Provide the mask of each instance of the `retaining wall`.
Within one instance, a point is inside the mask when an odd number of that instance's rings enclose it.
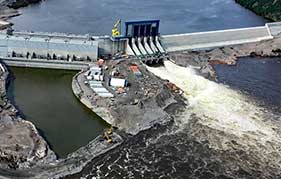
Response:
[[[273,23],[267,23],[266,25],[270,32],[272,36],[277,36],[281,34],[281,22],[277,22]]]
[[[55,69],[74,70],[79,70],[86,69],[93,63],[79,62],[71,62],[59,60],[51,60],[35,59],[29,60],[31,59],[17,58],[9,58],[1,59],[0,57],[0,60],[8,66],[23,67],[42,68]]]

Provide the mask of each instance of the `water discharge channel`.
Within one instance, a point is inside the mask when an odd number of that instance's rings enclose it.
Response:
[[[185,117],[181,118],[181,122],[189,122],[190,116],[191,114],[195,114],[200,118],[202,123],[217,130],[221,130],[225,132],[237,135],[241,137],[246,134],[257,135],[253,137],[260,138],[259,134],[265,135],[259,140],[262,142],[268,141],[277,140],[275,133],[270,126],[266,126],[262,117],[264,114],[263,109],[259,107],[248,97],[237,91],[233,90],[228,87],[206,79],[196,74],[192,68],[188,67],[187,68],[178,66],[169,61],[165,61],[163,67],[154,68],[148,67],[149,70],[156,75],[162,78],[170,81],[175,84],[183,90],[186,98],[188,99],[189,104],[186,110]]]
[[[83,106],[75,97],[72,92],[71,86],[72,78],[77,72],[75,71],[51,70],[23,68],[11,68],[12,76],[11,84],[9,85],[8,94],[9,96],[20,111],[22,116],[27,120],[33,122],[50,144],[52,148],[60,157],[64,157],[68,154],[74,151],[80,147],[86,144],[100,134],[104,128],[108,127],[108,125],[91,111]]]

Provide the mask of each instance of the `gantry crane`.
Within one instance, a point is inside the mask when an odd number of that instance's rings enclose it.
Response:
[[[121,34],[118,28],[121,23],[121,19],[119,19],[114,25],[114,26],[112,30],[112,36],[114,37],[122,35]]]

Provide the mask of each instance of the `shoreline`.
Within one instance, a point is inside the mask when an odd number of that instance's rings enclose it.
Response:
[[[41,2],[43,0],[15,0],[17,1],[9,0],[3,0],[0,4],[0,20],[10,23],[11,24],[7,27],[2,27],[5,29],[10,27],[14,25],[8,21],[10,18],[22,15],[23,14],[19,11],[17,10],[20,8],[29,6],[29,5]],[[1,29],[1,25],[0,27]]]
[[[1,118],[0,123],[1,127],[0,128],[2,135],[1,134],[0,139],[2,142],[4,137],[11,135],[10,140],[6,141],[8,146],[9,144],[11,149],[5,148],[5,143],[2,143],[2,146],[0,148],[0,158],[2,158],[0,165],[5,168],[5,160],[3,161],[3,157],[7,159],[8,163],[6,165],[11,167],[7,168],[13,168],[12,165],[17,168],[28,168],[39,163],[47,163],[51,161],[56,159],[55,153],[52,151],[47,143],[39,133],[37,130],[35,125],[29,121],[22,118],[19,114],[16,108],[7,97],[7,89],[6,87],[9,76],[9,72],[3,63],[0,63],[2,72],[1,77],[1,103],[5,102],[3,105],[1,104],[1,110],[0,114]],[[22,147],[26,147],[31,148],[28,150],[18,150]],[[29,140],[17,140],[24,136]],[[23,131],[17,132],[13,130],[18,128]],[[23,158],[19,157],[21,154]]]
[[[19,129],[24,130],[25,126],[27,126],[27,129],[31,131],[32,137],[39,143],[38,149],[34,148],[34,156],[32,152],[26,162],[20,162],[16,160],[18,159],[12,156],[16,154],[11,153],[11,163],[10,167],[3,167],[3,157],[9,157],[9,153],[3,151],[0,146],[0,156],[1,160],[0,163],[1,169],[5,169],[4,173],[0,170],[1,177],[6,178],[16,178],[20,177],[29,178],[36,178],[41,179],[46,178],[59,178],[76,173],[81,171],[85,165],[97,156],[102,154],[122,144],[123,140],[119,134],[115,132],[111,136],[115,143],[109,144],[102,138],[102,134],[93,139],[86,145],[81,147],[75,151],[69,154],[66,158],[62,158],[58,159],[55,154],[50,148],[45,139],[41,137],[34,124],[27,119],[22,119],[17,112],[17,109],[10,102],[6,97],[6,84],[8,80],[9,73],[7,69],[4,64],[0,64],[1,70],[5,68],[5,73],[1,75],[1,79],[0,84],[1,88],[1,97],[4,91],[5,98],[4,98],[7,102],[6,106],[10,106],[12,113],[9,113],[5,120],[4,120],[2,116],[3,110],[0,111],[1,118],[0,123],[0,131],[3,130],[3,127],[6,123],[10,126],[20,125]],[[0,140],[5,137],[2,131],[2,135],[0,136]],[[19,166],[11,167],[15,163],[19,164]],[[20,133],[16,135],[20,135]]]
[[[278,46],[281,42],[281,36],[279,35],[269,40],[265,40],[258,42],[242,44],[216,48],[212,50],[191,51],[187,50],[183,51],[170,53],[170,57],[175,64],[182,66],[186,66],[191,65],[199,67],[198,73],[199,73],[206,78],[213,80],[216,80],[216,75],[214,70],[212,66],[213,64],[217,64],[236,65],[237,60],[244,57],[281,57],[281,47]]]
[[[119,69],[122,68],[122,72],[126,70],[123,68],[128,68],[130,63],[137,64],[141,69],[143,76],[146,76],[146,79],[152,77],[152,73],[148,72],[144,65],[137,60],[133,59],[123,59],[121,60],[112,60],[108,61],[106,65],[109,70],[106,70],[105,75],[104,87],[114,94],[114,98],[103,98],[94,93],[88,86],[84,84],[85,79],[84,74],[86,71],[81,71],[73,77],[72,86],[72,90],[74,94],[78,99],[81,103],[91,110],[112,126],[125,131],[126,133],[134,135],[143,130],[150,128],[153,124],[158,123],[166,122],[170,115],[163,111],[171,105],[178,103],[177,99],[173,99],[175,94],[174,94],[165,87],[164,89],[155,91],[156,99],[158,94],[159,96],[164,95],[168,99],[159,99],[159,103],[164,103],[159,105],[152,97],[152,95],[146,94],[150,90],[157,90],[152,88],[146,84],[140,79],[145,77],[136,77],[132,74],[127,72],[123,75],[130,79],[130,83],[136,83],[138,84],[133,84],[125,90],[127,92],[119,94],[114,91],[107,85],[110,74],[110,71],[115,69],[115,67]],[[155,105],[156,114],[152,114],[151,111],[143,107],[146,103],[150,105]],[[133,85],[145,85],[142,87],[144,91],[143,94],[133,87]],[[154,77],[154,80],[158,83],[164,86],[166,85],[165,81],[159,79]],[[144,112],[149,114],[151,119],[145,118],[143,116]],[[121,120],[119,119],[120,115],[126,115],[127,117]],[[153,80],[149,80],[148,79],[149,83],[153,83]],[[126,108],[129,108],[132,112],[127,111]],[[135,115],[131,116],[134,110]]]
[[[90,100],[86,97],[83,94],[83,90],[82,90],[80,85],[77,79],[79,75],[83,75],[81,74],[85,72],[82,70],[75,75],[72,80],[72,89],[73,93],[80,102],[81,104],[85,106],[93,112],[99,116],[106,122],[111,125],[114,125],[113,121],[113,117],[109,114],[109,111],[105,108],[100,108],[102,107],[94,108],[96,107],[92,105]]]
[[[281,18],[280,14],[277,9],[272,8],[271,10],[267,10],[270,8],[268,7],[277,6],[279,5],[280,8],[280,2],[276,1],[270,2],[264,2],[257,0],[253,1],[247,0],[235,0],[235,4],[236,3],[241,6],[256,14],[257,15],[269,20],[273,22],[277,22],[281,20]],[[280,9],[279,10],[280,12]]]

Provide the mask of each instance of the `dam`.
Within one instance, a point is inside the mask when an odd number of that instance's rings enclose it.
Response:
[[[231,29],[192,33],[165,35],[160,35],[160,20],[147,20],[145,21],[131,21],[125,22],[125,33],[118,36],[101,36],[79,35],[56,33],[20,32],[16,32],[9,30],[0,33],[0,57],[4,63],[11,66],[26,67],[48,68],[61,69],[69,69],[73,70],[86,69],[100,58],[110,58],[122,54],[126,57],[134,56],[145,61],[152,61],[167,58],[166,54],[170,52],[189,50],[211,49],[214,48],[261,41],[272,39],[281,33],[281,23],[267,23],[263,26],[246,28]]]

